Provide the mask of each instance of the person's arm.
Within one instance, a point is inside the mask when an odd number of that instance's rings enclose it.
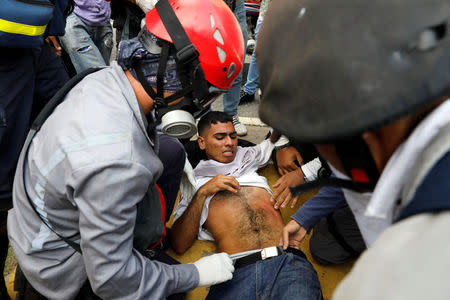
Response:
[[[322,166],[321,162],[319,158],[315,158],[306,164],[304,164],[299,168],[284,174],[272,187],[276,189],[274,193],[271,198],[271,200],[274,204],[275,210],[282,206],[283,208],[289,205],[293,208],[298,200],[298,196],[296,197],[292,197],[289,187],[297,186],[309,181],[317,179],[319,170]]]
[[[62,55],[62,49],[60,44],[59,41],[56,36],[48,36],[45,40],[45,42],[49,44],[54,50],[57,55],[60,56]]]
[[[154,174],[142,165],[125,160],[117,160],[101,162],[75,170],[69,183],[73,190],[72,197],[79,211],[79,226],[80,230],[82,255],[87,275],[95,294],[104,299],[159,299],[164,298],[169,294],[186,291],[196,287],[199,282],[199,270],[192,264],[169,265],[149,260],[133,249],[133,240],[136,217],[136,207],[146,193],[149,183],[153,181]]]
[[[270,129],[270,136],[264,140],[260,143],[254,146],[245,148],[246,154],[246,158],[247,160],[251,159],[251,164],[259,168],[264,167],[269,161],[271,157],[273,151],[275,147],[289,143],[288,139],[275,130]]]
[[[326,216],[332,212],[337,208],[343,206],[346,202],[344,194],[341,188],[326,186],[321,188],[317,194],[302,205],[297,211],[291,218],[301,224],[309,232],[314,225],[323,217]]]
[[[301,207],[297,211],[291,218],[292,219],[284,228],[280,243],[286,248],[288,245],[292,247],[299,248],[301,242],[306,234],[321,218],[326,216],[337,208],[343,206],[346,202],[344,194],[340,188],[325,186],[319,190],[318,194],[309,200]]]
[[[234,177],[218,174],[202,186],[197,192],[187,208],[184,212],[174,223],[171,229],[171,241],[173,250],[179,254],[183,254],[186,250],[190,248],[195,241],[197,237],[199,229],[201,215],[204,203],[207,197],[216,193],[221,190],[226,190],[236,194],[239,189],[239,184]]]
[[[271,133],[269,138],[271,142],[275,144],[280,138],[281,137],[282,137],[281,133],[276,130],[273,130]],[[289,142],[288,140],[287,142]]]
[[[300,154],[295,147],[291,146],[289,139],[276,130],[272,130],[270,138],[271,142],[275,144],[274,150],[277,169],[280,175],[284,175],[289,172],[293,171],[299,168],[303,164],[303,160]]]
[[[292,146],[287,146],[279,148],[275,147],[275,156],[277,164],[279,174],[284,175],[289,172],[297,170],[303,164],[303,160],[299,152]]]

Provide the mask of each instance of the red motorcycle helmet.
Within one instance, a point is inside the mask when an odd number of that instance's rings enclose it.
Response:
[[[198,51],[200,64],[203,70],[206,80],[212,85],[220,89],[229,89],[242,68],[244,56],[244,45],[242,32],[239,24],[233,13],[223,0],[168,0],[175,14],[181,24],[189,39]],[[145,23],[148,31],[160,39],[173,43],[173,42],[155,7],[146,14]]]

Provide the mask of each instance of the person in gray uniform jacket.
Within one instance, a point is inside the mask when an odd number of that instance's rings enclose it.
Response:
[[[291,189],[294,195],[312,186],[330,185],[342,187],[347,201],[368,243],[368,250],[361,255],[352,270],[336,289],[332,299],[449,299],[450,197],[450,2],[446,0],[396,0],[392,1],[366,0],[344,5],[331,0],[287,0],[281,2],[274,1],[260,31],[257,51],[259,68],[264,95],[260,108],[260,119],[285,135],[297,141],[314,143],[321,157],[328,161],[336,178],[321,179]],[[283,230],[284,245],[297,246],[301,226],[292,220]]]
[[[207,109],[215,96],[229,88],[242,67],[243,43],[239,26],[232,12],[222,0],[201,0],[194,3],[186,0],[161,0],[156,8],[146,14],[146,24],[138,37],[120,43],[117,63],[87,76],[72,88],[45,121],[37,132],[30,132],[26,145],[22,151],[15,178],[13,193],[14,206],[8,218],[9,237],[19,265],[31,286],[44,297],[51,299],[86,299],[80,295],[86,287],[101,299],[164,299],[169,295],[231,279],[234,269],[231,259],[224,253],[205,257],[192,264],[168,265],[143,256],[150,245],[145,234],[152,235],[158,225],[141,227],[161,217],[163,210],[153,187],[163,170],[163,165],[158,157],[158,138],[155,130],[159,122],[165,134],[185,138],[195,133],[194,115]],[[158,240],[160,236],[154,235],[148,240]]]

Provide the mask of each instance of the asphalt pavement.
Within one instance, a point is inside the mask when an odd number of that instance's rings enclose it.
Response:
[[[255,96],[255,100],[253,102],[242,104],[238,106],[238,115],[241,123],[245,124],[248,130],[248,135],[240,138],[242,138],[250,141],[256,143],[262,142],[268,131],[268,127],[259,119],[258,113],[258,109],[260,102],[259,92],[257,92]],[[212,105],[212,110],[223,111],[223,100],[221,95]],[[243,82],[245,84],[247,72],[251,56],[252,55],[247,54],[245,60]]]

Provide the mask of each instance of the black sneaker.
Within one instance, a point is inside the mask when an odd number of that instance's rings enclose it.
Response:
[[[255,100],[255,95],[253,94],[247,94],[245,91],[241,90],[240,94],[240,98],[239,105],[252,102]]]

